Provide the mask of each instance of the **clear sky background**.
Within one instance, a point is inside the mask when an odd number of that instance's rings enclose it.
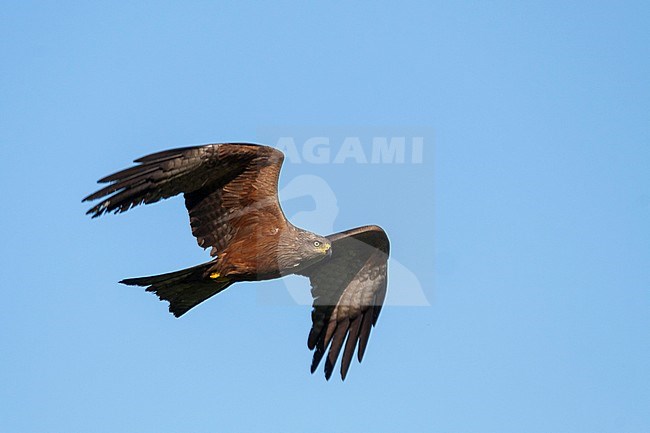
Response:
[[[1,198],[0,431],[5,432],[462,432],[629,433],[650,431],[650,7],[647,2],[397,2],[393,5],[286,2],[55,2],[3,1],[0,10],[0,180]],[[306,346],[310,307],[293,302],[283,281],[236,285],[178,320],[152,294],[116,283],[122,278],[166,272],[206,261],[209,255],[194,244],[181,198],[92,221],[79,200],[96,188],[95,180],[127,166],[136,157],[167,148],[230,140],[267,142],[276,134],[320,134],[332,137],[332,150],[340,146],[337,136],[372,135],[378,131],[409,136],[425,130],[422,164],[326,164],[286,163],[280,188],[303,176],[298,192],[283,192],[287,214],[307,228],[340,230],[369,223],[381,224],[391,236],[393,258],[405,271],[391,274],[391,293],[419,287],[430,306],[387,306],[374,330],[363,364],[353,364],[346,382],[309,374],[310,354]],[[322,210],[311,189],[333,197]]]

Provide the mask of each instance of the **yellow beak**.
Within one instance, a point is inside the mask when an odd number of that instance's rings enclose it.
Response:
[[[331,244],[327,243],[320,246],[319,249],[321,251],[329,256],[331,256]]]

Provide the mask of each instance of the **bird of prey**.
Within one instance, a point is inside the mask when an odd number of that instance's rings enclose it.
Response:
[[[109,212],[120,213],[140,204],[152,203],[183,193],[192,232],[201,248],[211,248],[212,260],[194,267],[160,275],[122,280],[123,284],[141,286],[169,303],[169,311],[177,317],[236,282],[275,279],[291,273],[309,277],[313,296],[312,325],[308,338],[308,348],[314,351],[311,369],[313,374],[327,351],[324,372],[329,380],[342,348],[341,377],[345,379],[356,348],[359,363],[363,357],[371,329],[376,323],[386,295],[389,240],[384,230],[377,226],[365,226],[326,236],[321,236],[293,226],[285,217],[278,201],[278,179],[284,156],[281,151],[267,146],[244,143],[223,143],[174,149],[152,154],[135,160],[136,165],[103,178],[97,182],[108,184],[82,201],[102,200],[87,212],[94,218]]]

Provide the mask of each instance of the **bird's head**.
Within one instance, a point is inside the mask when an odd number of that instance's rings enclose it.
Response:
[[[315,239],[311,242],[310,248],[314,251],[315,254],[319,255],[323,255],[328,257],[331,256],[332,251],[331,247],[331,243],[325,238],[320,237]]]
[[[318,259],[318,260],[331,255],[331,242],[326,238],[310,232],[304,231],[300,231],[297,237],[297,248],[300,253],[300,256],[308,260],[313,259]]]
[[[281,268],[292,273],[305,268],[330,256],[332,252],[330,241],[326,238],[310,232],[302,230],[296,230],[291,235],[280,241],[279,255],[278,259]]]

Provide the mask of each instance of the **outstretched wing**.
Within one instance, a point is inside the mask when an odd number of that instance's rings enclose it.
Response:
[[[174,149],[152,154],[135,160],[137,165],[100,179],[98,183],[109,183],[105,187],[83,199],[82,201],[103,200],[86,212],[96,217],[108,212],[120,213],[140,204],[148,204],[183,193],[189,214],[192,231],[202,248],[213,247],[210,255],[214,256],[236,236],[245,236],[241,231],[251,227],[250,222],[262,221],[270,225],[287,224],[280,207],[277,196],[277,184],[280,170],[284,157],[281,151],[265,146],[243,143],[225,143]]]
[[[359,363],[362,359],[368,342],[371,329],[376,323],[385,298],[387,285],[387,263],[389,252],[389,241],[385,232],[379,226],[366,226],[327,236],[332,246],[332,255],[330,259],[318,263],[300,273],[310,278],[313,299],[312,326],[308,339],[309,350],[315,350],[311,367],[313,374],[329,347],[324,367],[326,379],[330,378],[341,350],[345,342],[341,366],[341,377],[345,380],[356,346]]]

